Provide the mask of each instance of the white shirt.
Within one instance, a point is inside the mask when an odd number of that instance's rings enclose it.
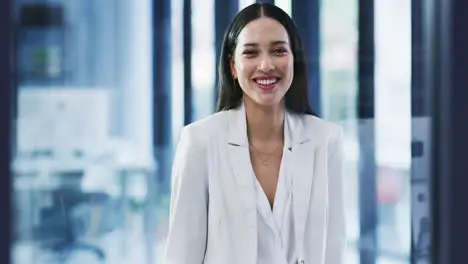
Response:
[[[284,150],[279,173],[278,183],[273,206],[273,210],[271,210],[269,202],[265,193],[258,180],[255,180],[256,186],[258,237],[258,259],[257,264],[295,264],[297,260],[295,252],[294,233],[294,218],[292,204],[293,195],[292,194],[292,178],[287,167],[285,166],[289,151],[286,147]]]

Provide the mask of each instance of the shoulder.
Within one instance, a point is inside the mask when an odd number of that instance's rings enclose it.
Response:
[[[312,141],[314,146],[318,149],[324,153],[326,153],[332,163],[331,166],[340,167],[342,164],[345,152],[344,151],[344,140],[343,131],[342,127],[329,121],[323,119],[315,116],[309,115],[301,115],[300,117],[303,123],[304,129],[307,133],[307,137]]]
[[[300,114],[297,117],[301,120],[304,127],[304,131],[307,133],[310,138],[316,139],[316,142],[322,143],[327,143],[329,144],[337,141],[341,141],[343,136],[343,131],[342,127],[336,124],[318,117],[312,115]]]
[[[228,111],[221,111],[187,125],[182,129],[180,141],[189,142],[196,145],[204,145],[206,144],[215,137],[217,137],[223,130],[227,129],[228,121]]]

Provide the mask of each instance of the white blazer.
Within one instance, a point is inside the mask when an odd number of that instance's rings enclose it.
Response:
[[[236,109],[220,112],[184,127],[175,155],[172,179],[169,227],[164,264],[257,264],[257,218],[254,175],[249,153],[246,125],[245,109],[242,105]],[[342,170],[342,130],[337,126],[310,115],[300,115],[287,112],[285,126],[291,132],[291,141],[285,143],[291,153],[291,163],[293,182],[293,204],[295,235],[298,263],[303,264],[343,264],[346,241]]]

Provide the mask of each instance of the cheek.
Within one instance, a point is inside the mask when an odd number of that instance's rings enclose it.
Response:
[[[248,61],[246,62],[242,62],[238,64],[237,65],[236,70],[240,78],[242,78],[249,79],[249,78],[254,72],[256,68],[254,64],[254,63]]]
[[[285,76],[291,82],[294,75],[294,65],[293,61],[286,61],[282,66],[281,70]]]
[[[294,61],[292,58],[288,61],[287,66],[291,75],[293,75],[294,67]]]

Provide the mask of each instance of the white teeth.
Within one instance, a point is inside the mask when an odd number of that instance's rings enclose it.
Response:
[[[268,85],[276,82],[276,80],[272,79],[270,80],[257,80],[256,82],[263,85]]]

